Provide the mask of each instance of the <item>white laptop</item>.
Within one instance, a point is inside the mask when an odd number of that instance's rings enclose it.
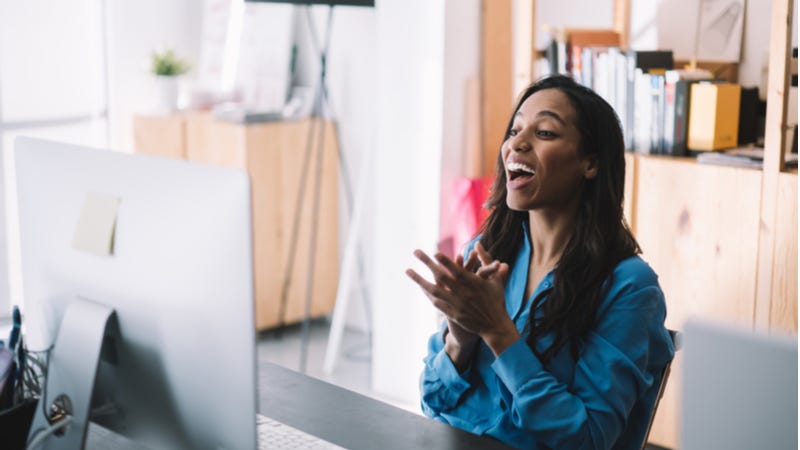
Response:
[[[711,449],[744,450],[764,449],[777,450],[798,448],[798,380],[797,337],[769,335],[749,330],[693,319],[686,323],[682,350],[684,354],[681,426],[681,450],[707,450]]]

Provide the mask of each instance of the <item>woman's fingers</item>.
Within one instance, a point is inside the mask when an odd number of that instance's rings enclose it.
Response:
[[[480,266],[480,262],[477,254],[474,248],[469,254],[466,263],[461,264],[466,270],[473,273],[477,271]]]
[[[405,274],[421,287],[428,298],[434,306],[446,315],[452,313],[452,308],[447,298],[448,293],[440,287],[427,281],[412,269],[407,269]]]
[[[493,259],[489,253],[484,249],[480,242],[477,242],[475,246],[475,250],[480,261],[483,266],[489,265]]]
[[[497,261],[493,261],[487,265],[481,266],[476,273],[479,277],[483,278],[487,278],[498,272],[501,268],[501,264]]]
[[[406,274],[423,289],[427,295],[432,296],[439,298],[443,298],[446,294],[446,291],[441,287],[428,281],[412,269],[407,269]]]
[[[464,259],[462,255],[461,254],[457,254],[455,258],[455,260],[456,264],[463,267],[464,265]]]
[[[449,272],[441,265],[432,260],[428,255],[419,249],[418,249],[414,251],[414,255],[430,269],[437,283],[441,285],[448,284],[454,280],[453,275]]]
[[[510,269],[509,265],[506,263],[500,263],[498,267],[498,273],[502,280],[504,284],[508,277]]]
[[[436,260],[448,271],[455,280],[462,280],[467,273],[466,269],[449,258],[445,255],[441,253],[437,253],[435,256]]]

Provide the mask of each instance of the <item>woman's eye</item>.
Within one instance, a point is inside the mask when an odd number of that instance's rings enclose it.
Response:
[[[508,131],[508,137],[513,137],[518,135],[519,131],[514,129]]]
[[[537,133],[537,135],[541,137],[548,138],[556,137],[556,134],[551,131],[547,130],[538,130]]]

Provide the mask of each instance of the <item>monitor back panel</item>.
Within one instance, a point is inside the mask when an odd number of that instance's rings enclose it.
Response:
[[[797,450],[797,338],[770,336],[697,320],[690,320],[685,326],[684,349],[681,430],[682,450],[723,449],[727,450],[746,449]]]
[[[22,288],[31,346],[45,348],[53,341],[64,306],[73,298],[82,297],[115,308],[119,323],[118,364],[100,363],[95,398],[118,405],[107,414],[94,417],[97,422],[144,443],[181,448],[255,448],[255,418],[256,406],[252,260],[249,178],[241,171],[149,156],[127,154],[29,138],[18,138],[13,155],[17,188]],[[78,221],[89,194],[116,197],[118,203],[111,255],[99,256],[73,246]]]

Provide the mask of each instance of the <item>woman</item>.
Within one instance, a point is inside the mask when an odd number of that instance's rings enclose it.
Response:
[[[623,219],[624,145],[620,125],[612,108],[595,93],[562,75],[541,79],[522,93],[508,126],[497,162],[497,175],[487,206],[492,210],[479,235],[455,261],[439,253],[432,259],[418,249],[414,254],[432,271],[433,283],[411,270],[406,271],[447,319],[442,330],[431,337],[421,382],[423,412],[428,416],[477,434],[487,434],[518,448],[587,449],[640,449],[657,396],[663,368],[675,354],[664,321],[666,312],[663,294],[653,270],[638,256],[640,249]]]

